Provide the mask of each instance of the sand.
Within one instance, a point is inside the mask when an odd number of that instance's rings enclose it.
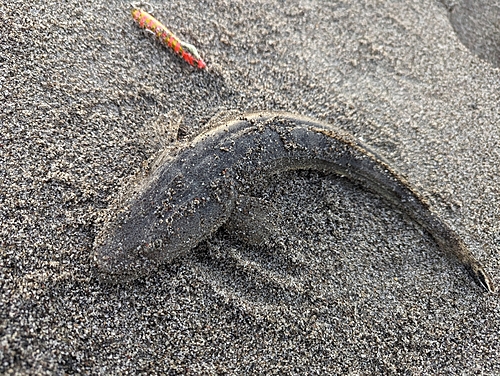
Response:
[[[130,285],[110,287],[97,282],[92,257],[93,240],[111,203],[148,169],[162,150],[180,145],[212,125],[211,117],[253,110],[285,110],[327,121],[341,118],[345,129],[379,152],[430,200],[433,207],[461,236],[500,283],[500,130],[500,70],[486,58],[499,51],[470,51],[455,32],[451,14],[467,2],[407,1],[190,1],[152,2],[157,17],[183,39],[197,46],[208,66],[206,72],[194,69],[138,29],[131,20],[126,3],[71,0],[44,5],[26,1],[0,0],[0,373],[11,374],[434,374],[500,374],[500,304],[498,295],[483,294],[459,264],[441,253],[430,236],[377,196],[339,177],[305,171],[285,174],[267,186],[255,187],[255,194],[268,200],[281,230],[273,247],[251,247],[223,229],[180,260]],[[483,50],[493,45],[476,41]]]

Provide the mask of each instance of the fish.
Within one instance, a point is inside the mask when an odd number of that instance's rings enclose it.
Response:
[[[354,137],[334,125],[299,115],[283,112],[256,112],[241,115],[226,121],[194,138],[188,145],[165,157],[150,174],[133,189],[95,239],[94,258],[101,280],[112,284],[128,282],[151,273],[160,267],[184,255],[213,234],[234,215],[239,202],[249,202],[245,198],[251,186],[257,181],[272,184],[272,177],[292,170],[315,170],[345,177],[378,195],[389,204],[428,232],[442,251],[458,260],[485,291],[493,293],[497,290],[493,279],[455,231],[439,217],[426,200],[408,181],[381,157]],[[259,218],[248,218],[254,227]]]

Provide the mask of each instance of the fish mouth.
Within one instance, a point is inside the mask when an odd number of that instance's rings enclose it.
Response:
[[[112,247],[110,243],[96,247],[93,257],[97,275],[100,282],[112,285],[125,284],[153,272],[158,268],[158,264],[154,259],[142,254],[140,247],[134,251],[126,250],[119,246]]]
[[[157,264],[150,260],[144,261],[137,261],[132,264],[137,266],[136,268],[132,267],[131,264],[124,265],[123,263],[117,263],[114,261],[109,262],[108,260],[102,258],[98,260],[95,260],[95,272],[100,283],[108,285],[123,285],[128,284],[157,270]]]

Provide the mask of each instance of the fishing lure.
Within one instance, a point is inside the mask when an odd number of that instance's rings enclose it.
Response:
[[[149,31],[156,35],[156,36],[162,43],[170,48],[192,66],[202,69],[206,67],[206,63],[202,59],[194,46],[188,43],[182,41],[178,38],[160,22],[138,5],[133,3],[131,13],[134,20],[138,23],[139,27]]]

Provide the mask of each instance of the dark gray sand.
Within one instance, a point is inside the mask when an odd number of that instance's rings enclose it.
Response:
[[[0,373],[37,374],[359,374],[486,374],[500,374],[500,297],[482,293],[460,265],[441,254],[431,237],[376,196],[339,177],[307,172],[286,173],[267,186],[255,187],[255,194],[268,200],[280,229],[272,247],[250,247],[223,230],[182,259],[128,286],[101,286],[93,274],[92,245],[105,211],[134,178],[144,173],[160,151],[171,146],[176,130],[181,144],[201,131],[215,114],[268,109],[290,111],[324,120],[343,118],[344,128],[378,151],[431,201],[433,207],[462,237],[499,283],[500,279],[500,130],[500,70],[462,45],[448,17],[450,6],[436,1],[347,2],[325,1],[189,1],[154,2],[155,15],[183,39],[196,45],[210,68],[199,72],[144,34],[132,23],[126,3],[70,0],[53,5],[35,5],[31,1],[0,0]]]
[[[450,13],[450,20],[455,31],[461,42],[475,54],[489,62],[496,67],[500,67],[500,2],[488,0],[463,0],[459,1],[449,0],[443,0],[443,3],[447,6]]]

